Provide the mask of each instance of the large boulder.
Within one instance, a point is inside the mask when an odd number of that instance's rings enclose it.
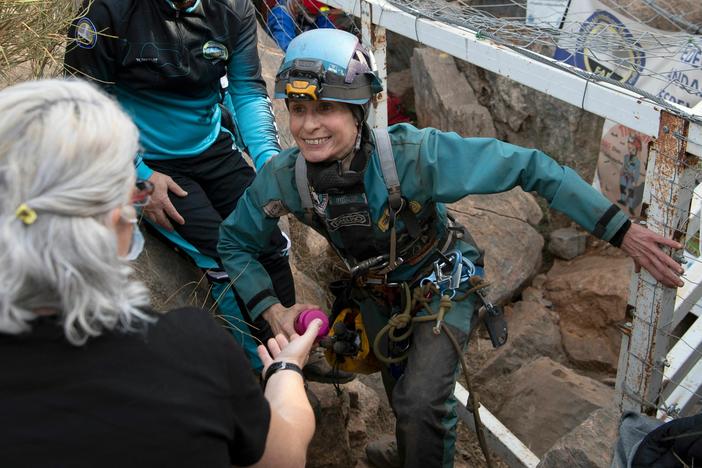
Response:
[[[349,419],[350,405],[349,392],[343,391],[338,395],[332,385],[308,382],[309,390],[319,399],[320,409],[320,417],[317,421],[315,433],[308,450],[308,467],[341,468],[347,467],[352,456],[347,425]]]
[[[603,123],[602,118],[540,92],[519,84],[506,77],[490,72],[464,61],[455,60],[458,69],[471,87],[480,105],[489,110],[498,138],[521,146],[537,148],[552,156],[560,163],[573,167],[585,180],[591,180],[595,172]],[[437,112],[439,109],[426,109],[426,112]],[[476,133],[468,131],[467,136]]]
[[[538,456],[543,455],[556,441],[582,423],[596,409],[608,406],[614,397],[614,390],[594,380],[576,373],[572,370],[546,357],[542,357],[523,367],[511,375],[504,392],[504,403],[493,413]]]
[[[597,409],[581,424],[560,439],[544,454],[537,468],[560,468],[566,466],[571,466],[581,468],[610,468],[615,444],[618,436],[619,420],[620,415],[618,411],[610,407]]]
[[[541,218],[541,211],[533,196],[517,188],[508,192],[490,195],[472,195],[449,206],[449,210],[456,219],[468,229],[480,248],[485,249],[485,266],[487,278],[491,283],[488,296],[494,303],[504,303],[511,299],[540,269],[542,260],[541,252],[544,245],[544,238],[530,225],[538,223]]]
[[[465,136],[495,137],[496,133],[490,113],[485,107],[479,104],[466,79],[458,70],[453,57],[437,50],[425,47],[415,49],[412,58],[412,74],[414,82],[415,106],[419,127],[432,127],[445,131],[454,131]]]
[[[505,317],[508,323],[509,337],[505,345],[497,349],[489,349],[485,352],[488,356],[487,360],[476,374],[473,380],[479,391],[481,401],[489,408],[496,408],[504,402],[504,393],[505,381],[510,379],[510,374],[526,366],[531,362],[544,356],[548,357],[554,361],[563,363],[567,361],[561,343],[561,336],[558,323],[558,316],[538,302],[521,301],[506,309]]]
[[[368,443],[393,432],[394,418],[386,400],[380,398],[376,391],[357,379],[340,387],[340,394],[335,390],[334,386],[326,384],[309,383],[309,388],[320,401],[321,417],[317,422],[316,432],[308,450],[308,461],[307,466],[325,468],[357,466],[368,466],[365,459],[365,448]]]
[[[556,260],[548,275],[545,287],[546,296],[553,302],[554,308],[559,314],[564,347],[569,357],[574,364],[583,369],[615,372],[617,364],[621,340],[621,334],[615,326],[625,320],[626,307],[633,264],[630,258],[618,256],[591,255],[577,258],[571,261]]]

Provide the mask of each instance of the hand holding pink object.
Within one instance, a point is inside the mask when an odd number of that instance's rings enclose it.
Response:
[[[304,334],[308,327],[314,319],[319,319],[322,321],[322,325],[319,330],[317,339],[318,339],[327,335],[329,331],[329,321],[326,313],[319,309],[307,309],[300,313],[295,320],[294,327],[296,333],[300,335]]]

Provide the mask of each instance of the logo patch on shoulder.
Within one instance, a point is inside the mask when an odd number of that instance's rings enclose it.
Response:
[[[203,46],[202,51],[204,58],[217,62],[218,61],[225,61],[229,58],[228,49],[224,45],[218,42],[214,41],[207,41]]]
[[[74,38],[77,46],[86,49],[92,49],[96,44],[98,38],[98,34],[95,26],[91,20],[86,17],[82,17],[76,22],[75,29],[75,36]]]

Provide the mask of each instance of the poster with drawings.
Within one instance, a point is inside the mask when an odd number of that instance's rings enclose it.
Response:
[[[563,29],[568,32],[559,43],[554,58],[599,75],[605,76],[646,91],[663,99],[693,108],[702,98],[702,36],[683,33],[664,32],[646,26],[611,10],[597,0],[571,0]],[[646,167],[651,138],[606,119],[603,129],[600,151],[594,185],[600,189],[612,202],[616,203],[631,216],[639,216],[643,197]]]

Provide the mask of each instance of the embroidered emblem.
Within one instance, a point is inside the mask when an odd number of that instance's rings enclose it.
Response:
[[[421,211],[422,207],[422,205],[417,201],[413,201],[415,200],[411,201],[410,200],[409,207],[412,212],[412,213],[417,214]]]
[[[329,198],[328,194],[317,194],[316,192],[312,192],[313,207],[317,213],[320,217],[325,217],[326,209],[329,202]]]
[[[286,215],[290,212],[281,200],[271,200],[262,208],[267,217],[274,218],[279,218]]]
[[[90,19],[86,17],[82,17],[76,22],[75,29],[75,41],[77,46],[86,49],[92,49],[96,44],[98,36],[96,28]]]
[[[380,231],[385,232],[389,229],[389,212],[387,206],[380,217],[377,222],[377,225],[380,230]]]
[[[357,212],[349,213],[327,220],[328,229],[331,231],[335,231],[342,227],[355,226],[371,226],[371,221],[369,211],[359,211]]]
[[[227,48],[222,44],[218,42],[214,41],[207,41],[203,46],[202,52],[204,57],[209,60],[216,62],[221,61],[226,61],[229,56]]]

